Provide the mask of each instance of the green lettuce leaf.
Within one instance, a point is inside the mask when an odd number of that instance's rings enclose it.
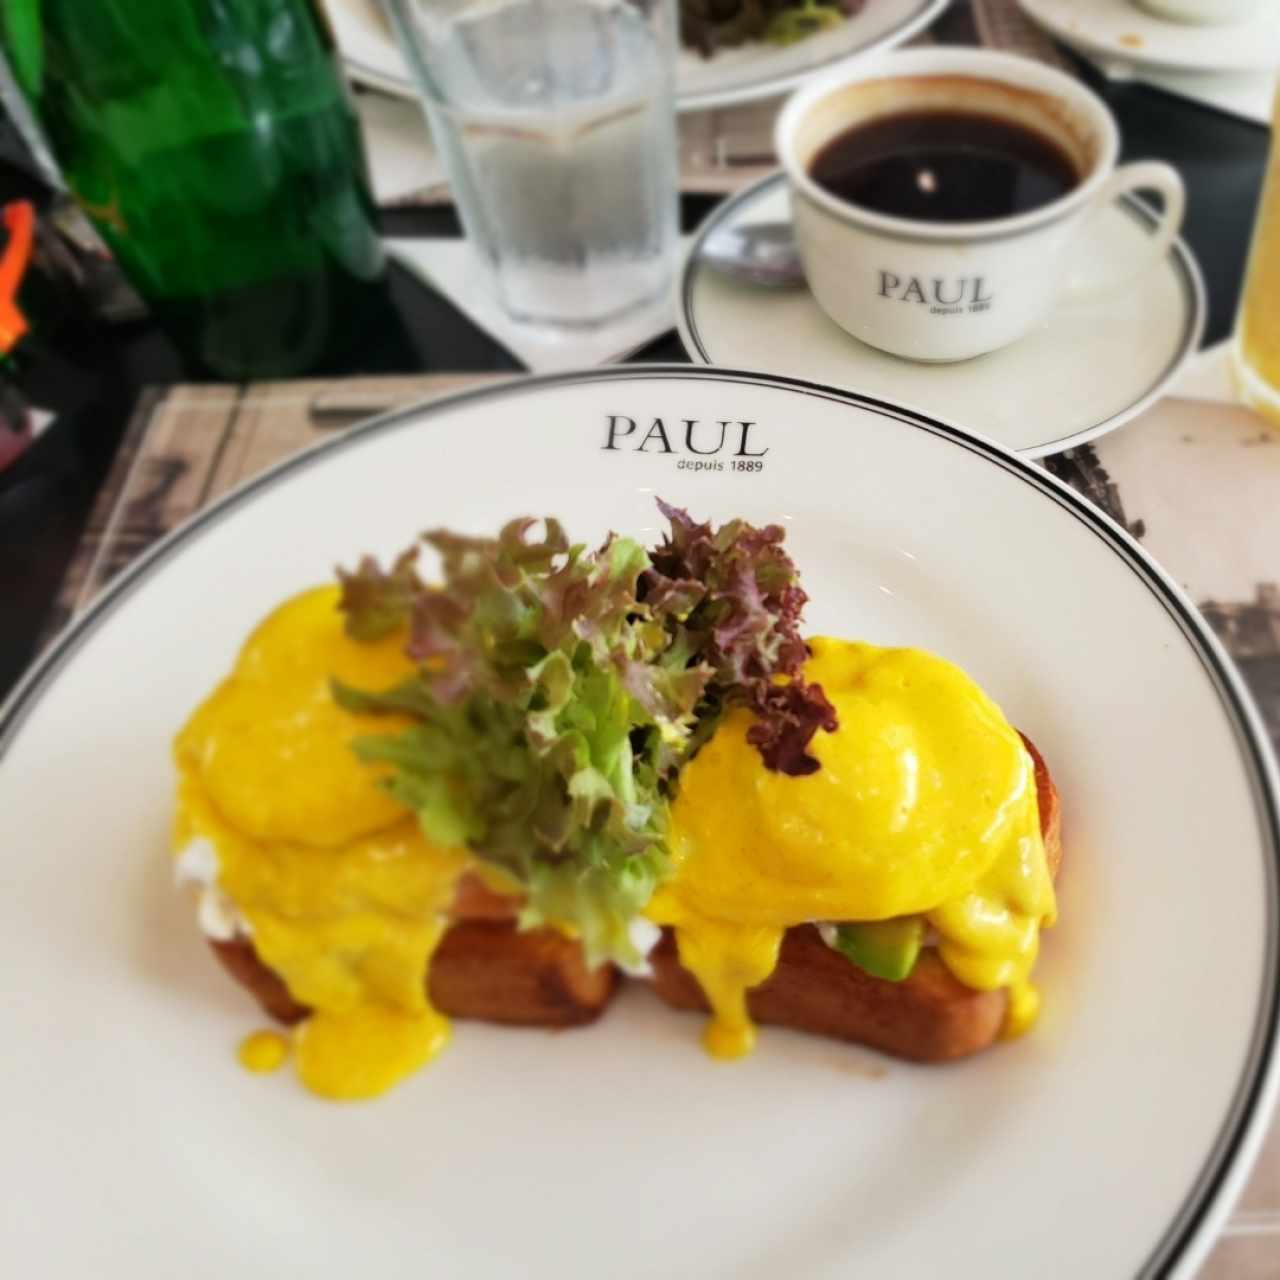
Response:
[[[405,624],[415,601],[425,588],[415,569],[419,550],[414,546],[397,557],[390,571],[384,572],[372,557],[364,557],[353,573],[338,569],[337,573],[341,588],[341,607],[346,615],[346,628],[353,638],[363,641],[373,641],[388,635]]]
[[[643,582],[644,599],[653,607],[663,607],[689,662],[712,669],[698,712],[699,728],[695,745],[710,734],[723,710],[738,704],[752,709],[756,718],[747,735],[770,769],[794,775],[811,774],[820,764],[807,750],[815,732],[837,728],[836,712],[819,686],[805,681],[801,670],[808,654],[798,626],[807,596],[799,584],[799,573],[783,546],[785,531],[778,524],[759,528],[737,519],[717,528],[692,520],[686,511],[658,501],[671,526],[668,536],[653,553],[653,566]]]
[[[595,552],[570,544],[556,520],[510,522],[494,540],[436,531],[423,539],[441,555],[442,579],[437,588],[410,584],[405,556],[385,575],[367,562],[343,579],[346,625],[356,639],[381,634],[394,613],[408,622],[407,652],[421,664],[417,676],[388,691],[357,690],[335,683],[338,702],[354,711],[406,711],[416,722],[402,733],[362,738],[355,746],[361,758],[395,766],[387,786],[416,813],[427,836],[447,844],[463,843],[516,879],[527,892],[522,924],[558,923],[577,932],[592,963],[608,958],[632,965],[642,962],[629,928],[666,871],[666,779],[673,764],[685,754],[708,673],[672,644],[663,609],[641,602],[636,590],[651,561],[643,548],[630,539],[611,537]]]
[[[353,711],[407,713],[414,723],[401,733],[364,737],[355,744],[361,758],[393,766],[387,786],[418,818],[426,835],[444,844],[462,844],[512,877],[526,892],[522,925],[558,924],[580,936],[590,962],[643,963],[631,926],[669,869],[666,836],[669,797],[681,763],[707,738],[725,707],[745,704],[758,714],[752,737],[769,765],[800,773],[818,765],[804,750],[818,727],[834,727],[834,716],[820,690],[798,678],[805,651],[797,625],[805,597],[776,525],[761,529],[734,520],[717,531],[662,503],[672,534],[652,555],[635,541],[612,535],[595,551],[570,542],[557,520],[514,519],[492,540],[436,530],[422,539],[440,555],[440,581],[427,586],[417,574],[415,551],[406,552],[386,571],[366,557],[353,573],[340,573],[346,628],[356,640],[375,639],[407,624],[406,652],[419,664],[415,675],[390,690],[357,690],[335,682],[334,697]]]

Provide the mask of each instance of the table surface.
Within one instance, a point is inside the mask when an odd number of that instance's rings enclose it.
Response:
[[[98,561],[76,552],[92,513],[91,547],[111,504],[103,482],[123,483],[122,440],[141,440],[140,425],[175,409],[175,394],[155,390],[189,378],[176,351],[153,324],[141,321],[76,336],[41,351],[26,373],[31,400],[58,412],[57,422],[0,482],[0,700],[22,672],[44,635],[109,575],[119,545]],[[1277,569],[1260,570],[1248,547],[1216,558],[1250,563],[1233,577],[1214,577],[1195,557],[1203,529],[1181,513],[1197,508],[1187,475],[1196,468],[1237,467],[1259,440],[1256,425],[1239,411],[1217,411],[1210,433],[1202,406],[1170,402],[1099,445],[1060,456],[1048,464],[1126,524],[1148,526],[1147,544],[1187,585],[1229,644],[1262,702],[1273,733],[1280,741],[1280,609],[1267,593]],[[1120,124],[1126,158],[1162,158],[1181,170],[1190,196],[1184,235],[1202,265],[1208,291],[1207,344],[1230,333],[1269,139],[1266,129],[1144,86],[1106,82],[1083,63],[1074,67],[1108,101]],[[393,382],[360,384],[403,395],[425,389],[423,375],[518,372],[517,359],[420,280],[393,266],[389,271],[380,319],[363,347],[323,375],[403,375]],[[1280,1274],[1280,1140],[1274,1135],[1226,1236],[1217,1247],[1204,1276],[1228,1280],[1258,1280]],[[383,228],[388,236],[458,236],[461,231],[449,206],[384,209]],[[964,3],[957,3],[934,30],[940,40],[965,43],[975,35]],[[659,337],[631,359],[680,361],[686,358],[673,331]],[[23,173],[0,163],[0,201],[21,194],[44,198]],[[692,230],[717,201],[713,196],[684,196],[681,211],[685,231]],[[1257,510],[1241,501],[1236,520],[1256,544]],[[198,389],[213,407],[241,394],[231,386]],[[1181,464],[1152,472],[1151,458],[1182,451]],[[1274,633],[1269,645],[1251,649],[1258,619]],[[1189,465],[1186,458],[1212,433],[1215,451]],[[1220,470],[1215,483],[1233,485],[1239,472]],[[161,524],[167,528],[183,511],[166,507]],[[176,416],[168,421],[177,448],[183,431]],[[1239,446],[1229,455],[1220,447],[1226,437]]]

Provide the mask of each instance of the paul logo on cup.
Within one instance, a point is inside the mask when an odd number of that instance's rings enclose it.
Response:
[[[1181,224],[1186,195],[1176,170],[1151,160],[1116,167],[1119,134],[1103,101],[1067,74],[1014,55],[967,49],[897,51],[829,74],[792,96],[779,118],[774,141],[790,182],[795,232],[810,289],[822,309],[847,332],[876,348],[921,361],[955,361],[991,352],[1024,336],[1055,307],[1085,304],[1121,290],[1166,253]],[[1081,226],[1124,192],[1152,189],[1162,197],[1163,213],[1144,254],[1120,275],[1099,278],[1079,252]]]

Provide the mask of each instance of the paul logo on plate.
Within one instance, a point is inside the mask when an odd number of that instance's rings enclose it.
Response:
[[[758,423],[744,420],[664,419],[660,417],[639,421],[627,415],[606,414],[604,450],[681,456],[677,469],[755,471],[763,469],[762,459],[769,451],[769,447],[753,448],[759,442],[751,435]]]

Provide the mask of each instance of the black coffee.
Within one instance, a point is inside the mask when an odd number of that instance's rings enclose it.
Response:
[[[1002,218],[1031,211],[1064,195],[1078,184],[1081,177],[1065,151],[1054,141],[1032,129],[995,116],[973,112],[932,110],[888,116],[853,126],[826,144],[813,160],[809,172],[818,185],[842,200],[882,214],[932,222],[958,222]]]

